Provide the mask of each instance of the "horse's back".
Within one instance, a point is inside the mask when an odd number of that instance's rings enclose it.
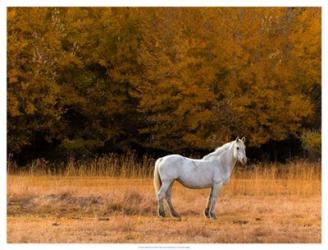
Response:
[[[181,166],[182,166],[184,161],[186,157],[182,156],[178,154],[172,154],[160,158],[156,160],[156,167],[157,167],[160,174],[161,178],[178,178]]]

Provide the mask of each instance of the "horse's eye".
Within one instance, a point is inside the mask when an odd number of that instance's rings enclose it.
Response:
[[[237,147],[237,150],[239,150],[239,147]]]

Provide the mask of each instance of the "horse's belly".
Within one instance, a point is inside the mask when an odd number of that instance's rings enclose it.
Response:
[[[176,180],[179,182],[183,185],[189,188],[196,188],[194,189],[201,188],[207,188],[211,187],[213,182],[212,183],[212,178],[208,177],[187,177],[181,176]]]

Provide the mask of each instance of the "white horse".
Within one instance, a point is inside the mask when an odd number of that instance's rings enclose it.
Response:
[[[168,155],[156,160],[154,172],[154,185],[158,203],[158,212],[160,217],[165,217],[165,213],[163,203],[165,197],[173,217],[180,217],[172,205],[171,196],[171,190],[173,182],[176,180],[186,187],[194,189],[211,188],[211,191],[208,200],[207,206],[204,212],[206,217],[215,219],[215,205],[218,193],[223,184],[227,182],[230,177],[237,160],[245,165],[247,161],[245,149],[245,136],[241,139],[237,138],[238,139],[225,144],[217,149],[213,152],[205,156],[201,159],[192,159],[176,154]]]

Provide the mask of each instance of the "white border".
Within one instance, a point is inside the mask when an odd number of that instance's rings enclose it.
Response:
[[[328,104],[326,97],[328,97],[326,82],[327,78],[327,66],[326,59],[328,54],[327,47],[327,23],[328,19],[327,6],[327,1],[322,0],[304,1],[285,1],[281,0],[271,1],[258,1],[254,0],[248,1],[242,1],[232,0],[223,2],[219,1],[207,0],[206,2],[199,0],[191,0],[187,1],[181,0],[168,0],[164,1],[150,0],[137,1],[133,0],[119,0],[107,1],[95,0],[91,1],[87,0],[81,0],[77,1],[69,0],[49,0],[45,1],[37,0],[2,0],[0,3],[0,38],[1,36],[0,51],[1,64],[0,67],[0,77],[1,81],[0,88],[0,112],[1,117],[0,128],[2,143],[0,143],[0,161],[1,165],[0,170],[0,249],[33,249],[37,248],[46,249],[58,249],[58,247],[63,247],[73,249],[89,248],[104,249],[132,249],[143,249],[137,246],[180,247],[178,246],[190,247],[190,249],[216,249],[222,247],[232,249],[238,249],[241,247],[245,249],[261,249],[264,247],[269,249],[278,248],[300,249],[305,247],[311,249],[327,249],[327,239],[328,235],[327,226],[327,213],[328,209],[327,204],[328,179],[326,167],[328,158],[327,137],[327,115],[326,108]],[[60,246],[56,244],[6,244],[6,237],[7,228],[6,221],[6,132],[6,58],[6,19],[6,8],[11,6],[264,6],[322,6],[322,12],[322,98],[322,191],[322,244],[181,244],[83,244],[61,244]]]
[[[327,107],[328,103],[327,96],[328,98],[327,78],[328,80],[327,73],[327,63],[328,49],[327,42],[328,42],[327,38],[328,32],[327,33],[328,11],[327,1],[325,5],[322,9],[322,160],[321,164],[322,168],[322,198],[321,196],[322,204],[322,242],[327,248],[327,240],[328,236],[327,225],[327,214],[328,208],[327,204],[328,178],[328,172],[326,168],[327,166],[328,154],[327,139]]]
[[[0,147],[0,186],[0,246],[0,250],[2,247],[2,243],[6,241],[6,210],[7,212],[6,203],[6,197],[7,199],[6,190],[6,155],[7,146],[6,139],[7,132],[6,131],[6,113],[6,102],[7,98],[6,95],[7,91],[6,86],[6,61],[7,56],[6,49],[6,15],[6,11],[5,7],[1,5],[0,12],[0,35],[1,39],[0,48],[0,56],[1,60],[0,67],[0,77],[1,81],[0,88],[0,101],[1,107],[0,111],[1,116],[0,125],[0,136],[1,140]]]
[[[5,6],[256,6],[254,7],[261,6],[322,6],[324,1],[325,0],[289,0],[291,1],[277,0],[274,1],[270,0],[246,0],[248,1],[234,0],[219,1],[217,0],[208,0],[204,1],[200,0],[137,0],[113,0],[109,1],[101,0],[81,0],[77,1],[71,0],[28,0],[30,1],[22,0],[3,0]]]

